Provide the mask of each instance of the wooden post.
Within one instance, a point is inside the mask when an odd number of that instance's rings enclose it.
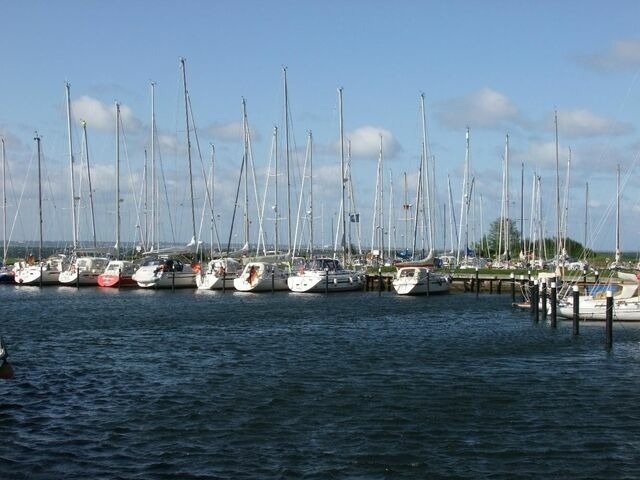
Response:
[[[379,295],[380,297],[383,289],[383,281],[381,269],[380,267],[378,273],[379,293]]]
[[[477,266],[475,269],[475,284],[476,298],[478,298],[479,294],[480,287],[479,280],[479,270]]]
[[[599,283],[599,271],[595,271],[594,274],[595,272],[595,282],[596,284]]]
[[[430,294],[430,272],[427,268],[427,276],[426,280],[427,284],[427,288],[426,295],[429,296]]]
[[[613,293],[609,289],[606,293],[606,314],[605,337],[605,346],[607,350],[611,350],[612,346],[612,333],[613,311],[614,306],[613,301]]]
[[[539,318],[539,290],[538,281],[534,279],[533,284],[531,299],[532,305],[532,314],[536,323],[538,322]]]
[[[556,283],[552,281],[551,286],[551,328],[557,328],[557,292]]]
[[[542,317],[543,320],[546,321],[547,315],[547,293],[546,278],[541,278],[542,282],[540,286],[541,297]]]
[[[226,268],[223,268],[223,280],[222,289],[223,295],[226,291]]]
[[[579,335],[579,290],[577,285],[574,285],[572,289],[573,293],[573,336]]]
[[[512,304],[515,304],[515,276],[512,272],[510,275],[511,285],[511,294]]]
[[[271,274],[271,293],[273,294],[275,291],[275,272],[272,271]]]

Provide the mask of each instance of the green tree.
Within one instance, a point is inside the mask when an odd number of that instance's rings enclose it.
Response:
[[[483,239],[481,250],[485,256],[497,257],[499,253],[501,256],[505,251],[505,231],[509,230],[509,254],[511,259],[517,259],[521,246],[521,236],[517,229],[514,221],[510,219],[506,219],[499,217],[491,223],[488,233]],[[502,240],[499,239],[502,232]],[[486,251],[488,246],[489,252]],[[497,251],[501,248],[501,252]]]

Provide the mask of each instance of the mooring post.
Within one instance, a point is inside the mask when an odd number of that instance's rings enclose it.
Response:
[[[325,294],[328,294],[329,288],[329,269],[327,268],[325,268]]]
[[[572,298],[573,300],[573,336],[579,335],[579,290],[577,284],[572,287],[573,296]]]
[[[512,304],[515,304],[515,276],[512,272],[510,275],[511,285],[511,294]]]
[[[223,280],[222,289],[222,293],[224,294],[226,290],[226,268],[223,268],[222,275]]]
[[[383,289],[383,279],[382,275],[381,268],[379,268],[378,271],[379,290],[379,295],[380,297]]]
[[[605,337],[605,346],[608,351],[612,348],[612,333],[613,311],[613,292],[609,290],[606,293],[606,314]]]
[[[595,276],[595,282],[596,284],[599,283],[599,271],[596,271],[594,272]]]
[[[476,298],[478,298],[479,294],[480,285],[479,284],[479,269],[477,266],[475,269],[475,284]]]
[[[556,283],[555,281],[551,283],[551,298],[550,302],[551,302],[550,308],[551,318],[551,328],[557,328],[557,290]]]
[[[427,286],[426,295],[429,296],[430,292],[430,272],[427,268],[427,274],[426,278]]]
[[[585,267],[583,270],[583,282],[585,285],[585,291],[586,293],[586,288],[587,274],[587,270]]]
[[[541,281],[540,292],[541,290],[541,299],[542,315],[542,319],[546,321],[547,315],[547,291],[546,278],[542,278]]]
[[[536,323],[539,319],[539,290],[538,281],[534,279],[533,284],[531,299],[532,305],[532,314]]]
[[[271,293],[273,294],[275,291],[275,272],[272,271],[271,274]]]

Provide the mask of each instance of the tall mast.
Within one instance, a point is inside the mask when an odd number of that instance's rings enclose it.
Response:
[[[465,226],[465,241],[468,241],[468,206],[470,201],[469,188],[469,179],[470,145],[470,136],[469,127],[466,128],[466,139],[465,158],[463,178],[462,199],[461,205],[460,226],[459,225],[460,230],[458,238],[458,246],[457,261],[459,264],[460,258],[460,252],[462,236],[462,231],[463,223]],[[466,259],[468,255],[468,244],[465,243],[465,247],[464,258]]]
[[[616,244],[615,249],[615,258],[616,266],[620,266],[619,265],[621,259],[620,242],[620,166],[618,163],[617,168],[617,172],[616,195],[616,231],[615,240]]]
[[[38,171],[38,200],[39,222],[39,260],[42,261],[43,245],[43,227],[42,204],[42,199],[41,176],[41,138],[36,131],[34,140],[36,141],[37,147]]]
[[[191,151],[190,130],[188,108],[188,93],[186,81],[186,73],[185,58],[181,56],[180,60],[182,72],[185,109],[186,133],[187,149],[190,193],[191,213],[192,227],[192,238],[191,243],[193,243],[194,253],[197,254],[198,248],[198,243],[196,239],[196,231],[195,212],[193,183],[192,166]]]
[[[278,193],[278,127],[274,126],[273,134],[274,156],[275,165],[274,166],[274,177],[275,183],[274,187],[275,195],[274,211],[275,221],[275,237],[274,235],[275,241],[274,250],[277,255],[279,244],[279,216]],[[288,173],[288,159],[287,161],[287,175]],[[286,75],[286,69],[285,71],[285,77]],[[286,149],[288,153],[288,148],[286,148]],[[288,130],[286,128],[285,132]]]
[[[589,191],[589,184],[590,183],[586,182],[585,197],[585,206],[584,235],[583,252],[583,256],[586,260],[586,253],[588,237],[588,213]]]
[[[246,107],[246,102],[245,98],[242,98],[243,120],[243,130],[244,142],[243,163],[246,167],[244,181],[244,245],[248,244],[249,240],[249,211],[248,202],[249,204],[248,195],[248,158],[249,154],[248,141],[249,136],[248,127],[248,121]]]
[[[507,133],[505,141],[505,220],[505,247],[506,259],[509,263],[510,259],[510,229],[509,206],[509,136]]]
[[[520,202],[520,233],[521,237],[520,241],[521,245],[521,249],[520,250],[521,256],[524,255],[525,248],[524,245],[525,240],[524,239],[524,161],[521,164],[521,179]]]
[[[426,120],[426,114],[424,102],[425,98],[424,93],[421,93],[420,98],[422,121],[422,153],[424,165],[423,172],[424,180],[423,195],[427,216],[427,230],[429,246],[429,253],[431,253],[433,246],[433,229],[431,211],[430,184],[429,179],[430,177],[428,169],[427,143]]]
[[[346,184],[344,158],[344,137],[343,114],[343,87],[338,88],[339,100],[339,112],[340,146],[341,174],[341,193],[342,237],[343,261],[345,265],[347,252],[346,247],[346,230],[345,207],[345,190]]]
[[[73,144],[72,145],[71,114],[70,89],[70,83],[65,83],[66,99],[66,103],[68,134],[68,141],[70,165],[71,196],[72,216],[72,245],[74,253],[77,249],[77,245],[78,241],[77,234],[76,204],[77,200],[75,190],[74,167]],[[40,141],[38,136],[38,146]]]
[[[557,109],[554,113],[555,135],[556,172],[556,265],[559,269],[560,263],[561,228],[560,211],[560,188],[559,165],[559,155],[558,132]]]
[[[6,266],[7,253],[6,218],[7,201],[6,192],[6,164],[5,141],[3,137],[0,139],[2,151],[2,197],[3,219],[3,259],[2,257],[3,266]]]
[[[288,235],[288,253],[291,254],[292,250],[291,203],[291,196],[290,192],[291,188],[290,171],[290,157],[289,134],[289,114],[288,95],[287,72],[287,68],[283,66],[284,86],[284,97],[285,119],[285,154],[287,178],[287,201]],[[277,165],[277,158],[276,163]]]
[[[120,230],[121,226],[120,209],[120,104],[116,101],[116,159],[116,231],[116,237],[115,250],[116,258],[120,259]]]
[[[90,205],[90,212],[92,224],[92,230],[93,248],[97,249],[96,229],[94,208],[93,199],[91,176],[91,172],[89,158],[89,151],[87,134],[86,123],[83,119],[82,123],[83,133],[83,140],[85,153],[86,157],[87,171],[88,184]]]
[[[150,237],[150,250],[159,249],[158,220],[158,200],[157,177],[155,151],[155,133],[156,128],[155,109],[155,82],[150,82],[151,90],[151,144],[150,146],[151,154],[151,227],[152,233]]]
[[[311,129],[308,133],[309,151],[309,157],[310,171],[309,175],[310,183],[310,201],[309,206],[310,228],[310,242],[311,250],[310,254],[313,255],[314,243],[314,232],[313,209],[313,137]]]

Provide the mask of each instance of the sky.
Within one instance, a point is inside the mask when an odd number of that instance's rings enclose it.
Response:
[[[275,240],[273,212],[279,211],[279,243],[286,242],[288,218],[295,227],[303,176],[307,190],[300,217],[309,218],[307,140],[312,131],[314,236],[316,244],[331,244],[339,219],[341,193],[340,120],[337,89],[342,88],[344,137],[351,145],[351,177],[355,206],[347,210],[360,213],[360,241],[365,252],[372,247],[374,207],[381,138],[385,237],[402,249],[410,235],[401,205],[414,202],[423,141],[420,95],[424,94],[429,167],[433,185],[435,246],[451,245],[450,209],[460,221],[465,160],[465,130],[470,128],[469,171],[475,185],[469,219],[472,239],[477,239],[502,212],[505,138],[509,134],[509,216],[529,237],[530,225],[539,215],[531,211],[534,178],[540,178],[540,221],[547,237],[556,236],[556,167],[568,236],[582,242],[598,250],[615,249],[616,169],[621,166],[620,249],[630,252],[639,251],[638,155],[640,148],[640,35],[637,27],[640,5],[637,1],[334,1],[58,1],[3,2],[0,90],[0,134],[6,140],[8,237],[13,241],[38,240],[37,165],[35,131],[41,137],[44,240],[69,242],[72,236],[71,182],[64,83],[70,83],[75,180],[79,207],[79,238],[86,243],[91,237],[89,200],[93,200],[98,241],[115,240],[115,101],[120,104],[122,125],[120,139],[121,241],[139,241],[149,220],[144,213],[144,165],[151,171],[151,81],[155,84],[156,161],[163,171],[159,234],[163,241],[189,242],[194,219],[199,240],[211,242],[205,183],[213,169],[213,210],[220,244],[243,242],[241,204],[230,230],[244,149],[242,102],[245,98],[253,165],[249,170],[250,244],[258,242],[259,209],[264,201],[263,229],[268,244]],[[184,58],[188,95],[195,214],[191,215],[183,81],[180,58]],[[287,73],[289,116],[291,207],[286,200],[284,66]],[[273,127],[278,127],[278,176],[274,171]],[[91,197],[87,187],[87,149],[92,183]],[[84,147],[81,120],[86,121],[88,149]],[[556,151],[554,111],[557,115],[558,157]]]

